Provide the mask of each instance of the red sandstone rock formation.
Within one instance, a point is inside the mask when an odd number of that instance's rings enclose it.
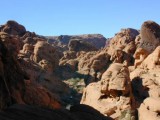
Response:
[[[119,117],[120,116],[122,111],[129,110],[131,110],[132,105],[131,104],[131,98],[132,100],[131,91],[131,86],[130,81],[128,68],[126,67],[122,64],[118,63],[114,63],[104,72],[100,81],[96,83],[92,83],[87,86],[87,88],[85,88],[81,102],[81,104],[86,104],[92,106],[96,109],[100,111],[102,113],[115,119]]]
[[[40,68],[38,66],[42,66],[42,69],[49,71],[50,71],[48,63],[44,63],[39,65],[38,64],[39,63],[33,63],[30,59],[31,55],[33,54],[34,46],[30,44],[25,44],[22,51],[21,52],[22,55],[18,57],[19,51],[21,46],[21,42],[19,38],[4,32],[0,32],[0,43],[1,49],[0,47],[1,57],[1,64],[0,62],[1,70],[1,88],[0,86],[1,92],[1,96],[0,94],[1,101],[0,105],[1,109],[2,109],[8,106],[16,103],[23,104],[29,104],[43,106],[49,106],[53,108],[57,108],[61,106],[60,104],[60,100],[58,100],[55,94],[46,89],[42,85],[42,84],[37,83],[35,78],[37,77],[38,79],[40,73],[42,73]],[[43,73],[43,79],[49,79],[48,77],[52,78],[51,77],[48,73],[46,74]],[[32,83],[26,85],[24,81],[26,79],[27,79]],[[59,84],[53,83],[57,86]],[[36,66],[33,65],[36,64],[38,65]],[[62,84],[65,84],[60,81]],[[52,64],[51,68],[53,68]],[[32,72],[29,71],[33,70],[32,71]]]
[[[66,36],[61,36],[57,38],[58,42],[53,42],[49,44],[51,41],[42,36],[36,35],[36,34],[25,30],[23,26],[13,21],[10,21],[0,27],[0,54],[1,59],[0,63],[1,95],[0,93],[1,100],[0,107],[4,108],[14,103],[37,105],[53,108],[60,108],[62,102],[64,105],[72,103],[76,99],[80,100],[80,93],[86,84],[81,101],[82,104],[86,104],[93,107],[102,113],[115,119],[134,119],[135,116],[141,120],[146,119],[150,119],[155,120],[159,119],[159,108],[158,104],[160,97],[160,81],[159,83],[160,75],[160,28],[158,24],[151,21],[147,21],[143,23],[141,28],[140,33],[136,30],[128,28],[129,29],[123,29],[107,42],[107,46],[103,49],[99,49],[100,47],[96,45],[95,41],[92,42],[87,40],[94,37],[85,35],[80,37],[74,36],[70,37]],[[82,116],[81,111],[74,113],[80,117]],[[138,116],[131,111],[136,111],[138,109]],[[25,83],[24,79],[28,79]]]
[[[11,35],[20,35],[20,36],[24,35],[26,31],[25,27],[19,24],[15,21],[8,21],[4,26],[3,24],[0,28],[0,31],[5,32]]]

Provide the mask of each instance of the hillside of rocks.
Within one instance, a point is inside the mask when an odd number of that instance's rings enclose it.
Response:
[[[159,104],[160,100],[160,83],[159,79],[160,75],[160,25],[152,21],[148,21],[144,22],[139,30],[128,28],[122,29],[111,38],[107,39],[99,34],[76,35],[72,36],[67,35],[55,36],[43,36],[26,30],[26,28],[15,21],[10,20],[5,24],[0,26],[0,80],[1,78],[0,109],[1,109],[0,116],[6,114],[10,114],[10,111],[18,110],[19,112],[25,110],[29,114],[35,114],[34,110],[32,111],[30,107],[35,106],[39,108],[33,108],[41,112],[46,110],[46,114],[51,113],[47,109],[59,109],[58,114],[64,114],[67,116],[62,119],[68,118],[78,120],[87,118],[82,118],[80,117],[88,113],[92,114],[93,108],[98,117],[103,116],[103,118],[97,118],[100,119],[129,120],[160,120],[160,108]],[[79,112],[74,115],[65,109],[72,111],[72,106]],[[89,115],[88,119],[96,118],[95,116]],[[17,104],[22,104],[25,106],[20,106]],[[11,115],[16,116],[16,112]],[[27,113],[23,115],[27,118]],[[87,109],[85,106],[92,107]],[[41,109],[42,106],[45,109]],[[87,113],[84,113],[86,109]],[[68,115],[73,117],[67,117]]]
[[[92,106],[99,111],[105,115],[113,118],[114,119],[121,119],[126,120],[130,119],[137,120],[160,120],[159,112],[160,108],[159,104],[160,96],[159,91],[160,85],[159,80],[160,64],[159,60],[160,56],[160,26],[156,23],[152,21],[145,21],[141,27],[140,32],[136,30],[132,29],[123,29],[112,38],[110,39],[105,48],[101,52],[96,54],[92,58],[103,53],[107,54],[103,56],[108,57],[104,62],[104,58],[102,63],[106,62],[106,65],[102,66],[100,70],[105,69],[105,70],[101,72],[98,69],[97,74],[99,71],[101,76],[97,82],[90,83],[84,90],[82,99],[81,100],[81,104],[84,104]],[[98,68],[102,64],[97,64]],[[95,60],[97,60],[101,57],[99,57]]]

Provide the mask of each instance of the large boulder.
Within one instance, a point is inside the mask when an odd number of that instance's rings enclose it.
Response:
[[[141,27],[140,33],[141,37],[141,40],[140,47],[145,49],[146,50],[150,53],[159,45],[160,45],[160,26],[156,23],[152,21],[147,21],[143,23]]]
[[[85,104],[93,107],[105,115],[109,116],[115,119],[116,119],[121,116],[122,111],[129,110],[131,109],[131,88],[129,74],[128,68],[126,67],[122,64],[118,63],[115,63],[111,65],[102,76],[101,81],[100,81],[96,83],[92,83],[87,86],[84,91],[83,96],[81,100],[81,104]]]
[[[108,54],[110,54],[110,55],[114,52],[115,48],[116,45],[116,48],[120,50],[124,50],[126,52],[130,54],[133,54],[134,53],[136,49],[135,40],[136,36],[140,34],[139,33],[137,30],[129,28],[125,29],[121,29],[121,31],[114,36],[114,37],[110,39],[108,45],[107,43],[108,49]]]
[[[128,68],[121,64],[115,63],[116,64],[111,64],[111,66],[107,69],[108,70],[104,72],[101,79],[102,90],[100,91],[106,94],[111,94],[115,89],[115,91],[119,91],[123,92],[120,94],[124,95],[127,94],[130,90],[130,81]]]
[[[34,52],[33,61],[37,63],[40,63],[41,66],[40,60],[41,61],[44,60],[48,61],[49,64],[50,62],[52,69],[53,70],[54,70],[58,64],[59,60],[59,57],[56,51],[56,49],[45,41],[38,41],[35,46],[34,48]]]
[[[0,29],[2,32],[5,32],[11,35],[16,35],[23,36],[24,35],[26,31],[25,27],[21,25],[15,21],[9,20],[11,21],[9,21],[4,25],[1,26]]]
[[[79,73],[86,75],[88,77],[84,78],[87,80],[85,80],[87,85],[92,82],[98,81],[100,80],[102,75],[106,69],[106,67],[107,69],[110,63],[110,55],[108,55],[106,51],[100,51],[96,52],[92,52],[84,54],[84,57],[82,53],[82,55],[83,57],[80,56],[79,60],[78,69]]]
[[[138,111],[139,113],[139,120],[148,120],[146,119],[151,120],[159,120],[160,118],[160,114],[159,116],[160,112],[160,106],[159,101],[160,103],[160,98],[154,98],[148,97],[150,98],[145,99],[143,103],[141,105]]]

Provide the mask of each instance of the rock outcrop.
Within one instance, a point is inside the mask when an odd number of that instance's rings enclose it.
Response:
[[[0,96],[1,100],[0,105],[0,109],[6,108],[6,107],[16,103],[23,104],[36,104],[40,106],[49,106],[49,105],[54,108],[55,106],[55,109],[58,105],[60,108],[60,105],[58,101],[54,96],[45,90],[44,90],[42,86],[42,90],[35,86],[35,87],[30,86],[26,86],[25,81],[26,79],[27,81],[29,80],[29,76],[20,65],[20,61],[17,58],[17,54],[13,54],[13,52],[9,45],[5,42],[3,44],[3,42],[0,38],[0,50],[1,56],[0,67],[1,75],[0,73],[1,84],[1,88],[0,86],[1,92]],[[49,100],[48,101],[51,103],[47,103],[47,100],[48,99],[44,100],[44,94],[47,98],[47,96],[51,99]],[[9,38],[10,41],[12,41],[12,38]],[[31,100],[30,97],[30,96],[33,96]],[[34,96],[32,95],[33,93],[34,95]],[[38,95],[40,97],[37,97]],[[36,94],[37,96],[35,96]],[[50,97],[51,96],[53,97]],[[39,102],[40,101],[42,102]]]
[[[55,47],[50,44],[48,44],[46,40],[43,37],[37,36],[36,37],[34,33],[29,33],[29,32],[22,36],[21,39],[23,43],[23,46],[18,55],[18,56],[20,60],[21,67],[26,71],[30,78],[31,79],[29,79],[31,83],[30,86],[37,86],[39,87],[34,89],[32,87],[28,87],[31,88],[35,93],[33,94],[36,94],[36,89],[37,91],[41,90],[44,95],[43,91],[48,91],[49,95],[46,94],[47,97],[48,95],[48,102],[46,99],[46,101],[40,96],[40,101],[47,102],[42,104],[45,104],[43,105],[49,104],[51,105],[46,105],[52,107],[52,102],[50,103],[49,98],[50,100],[50,96],[58,96],[59,100],[59,101],[63,103],[61,97],[68,95],[69,89],[67,85],[63,82],[56,76],[55,72],[59,65],[59,60],[61,55],[59,53],[55,48]],[[31,102],[31,104],[33,100],[32,99],[35,97],[31,98]],[[44,88],[46,89],[40,89],[38,88]],[[31,94],[33,92],[29,92],[28,95],[29,93]]]
[[[100,80],[102,75],[106,68],[108,68],[108,67],[110,63],[110,55],[108,55],[106,51],[100,51],[98,52],[93,52],[85,54],[84,55],[83,57],[80,56],[79,60],[78,69],[79,73],[86,75],[86,79],[85,80],[86,84],[88,84],[92,82],[95,82]]]
[[[160,45],[160,26],[156,23],[152,21],[147,21],[142,24],[140,32],[141,36],[141,40],[140,47],[145,49],[146,50],[150,53],[158,46]]]
[[[45,68],[48,67],[49,70],[49,67],[52,71],[53,70],[57,67],[59,59],[58,57],[59,57],[57,53],[56,52],[55,48],[53,47],[45,41],[38,41],[35,45],[33,55],[33,60],[35,63],[39,63],[42,67],[43,68],[47,69]],[[48,66],[46,66],[47,64]]]
[[[126,67],[122,64],[118,63],[114,63],[104,72],[100,81],[96,83],[92,83],[87,86],[87,88],[85,88],[81,102],[81,104],[86,104],[93,107],[98,110],[102,113],[115,119],[116,119],[121,115],[122,111],[129,110],[131,110],[132,105],[131,104],[131,98],[132,100],[131,91],[131,86],[130,81],[128,68]],[[95,94],[92,94],[93,93]]]
[[[122,118],[123,114],[127,114],[125,107],[127,108],[127,111],[131,110],[136,110],[136,108],[139,108],[138,112],[140,116],[137,116],[140,120],[149,118],[155,120],[159,119],[159,113],[158,107],[154,108],[151,104],[154,100],[156,105],[158,102],[160,95],[159,93],[160,87],[158,80],[159,78],[159,57],[160,59],[159,52],[159,25],[154,22],[150,21],[146,21],[142,26],[139,35],[139,32],[135,30],[131,29],[124,29],[119,33],[114,36],[116,37],[111,38],[107,44],[106,48],[102,51],[109,55],[110,55],[110,62],[108,62],[110,67],[106,68],[106,72],[103,72],[100,78],[100,81],[96,83],[92,83],[87,86],[84,91],[81,103],[89,105],[97,109],[102,113],[108,115],[113,118]],[[127,87],[122,88],[123,85],[127,85],[124,81],[126,78],[129,83]],[[94,58],[98,52],[94,54],[88,59]],[[129,70],[125,69],[121,66],[128,66]],[[132,117],[132,112],[129,112],[130,116],[130,120]],[[118,63],[121,67],[119,67],[117,67]],[[118,101],[115,100],[119,97]],[[124,69],[119,70],[122,67]],[[120,72],[121,70],[126,72]],[[118,104],[122,102],[124,104]],[[120,106],[120,112],[118,110]],[[99,69],[102,70],[102,68]],[[88,61],[90,60],[85,60]]]
[[[108,54],[110,54],[110,55],[114,52],[115,48],[116,45],[116,49],[123,50],[127,53],[132,54],[134,53],[136,49],[135,44],[135,39],[138,34],[139,36],[139,32],[138,31],[134,29],[129,28],[127,29],[121,29],[121,31],[114,36],[114,37],[110,39],[109,43],[110,44],[106,46],[110,47],[108,49]]]
[[[160,112],[160,105],[159,107],[160,98],[146,98],[142,104],[141,105],[139,109],[139,120],[149,119],[150,120],[159,120],[160,118],[160,114],[159,116]]]
[[[29,79],[26,73],[21,69],[20,65],[14,55],[10,50],[11,49],[7,49],[5,45],[0,38],[0,51],[1,55],[0,66],[1,75],[0,73],[1,88],[0,86],[1,91],[1,95],[0,96],[1,100],[0,107],[1,109],[6,107],[11,104],[13,104],[12,100],[13,101],[15,101],[17,103],[23,103],[22,97],[25,91],[25,86],[24,79]]]
[[[159,60],[160,56],[160,46],[159,46],[149,55],[148,56],[143,62],[142,61],[141,67],[145,69],[156,69],[156,67],[160,67],[160,58]]]
[[[5,32],[11,35],[20,35],[20,36],[24,35],[26,31],[25,27],[19,24],[15,21],[8,21],[4,26],[3,24],[0,28],[0,31]]]

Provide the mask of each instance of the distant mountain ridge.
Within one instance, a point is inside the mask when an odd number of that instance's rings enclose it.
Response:
[[[45,36],[48,40],[48,42],[53,44],[57,42],[60,44],[68,45],[66,44],[68,44],[70,40],[75,39],[82,40],[90,43],[98,49],[99,49],[105,46],[106,40],[107,40],[103,35],[99,34],[83,34],[81,35],[68,35],[52,36]]]

